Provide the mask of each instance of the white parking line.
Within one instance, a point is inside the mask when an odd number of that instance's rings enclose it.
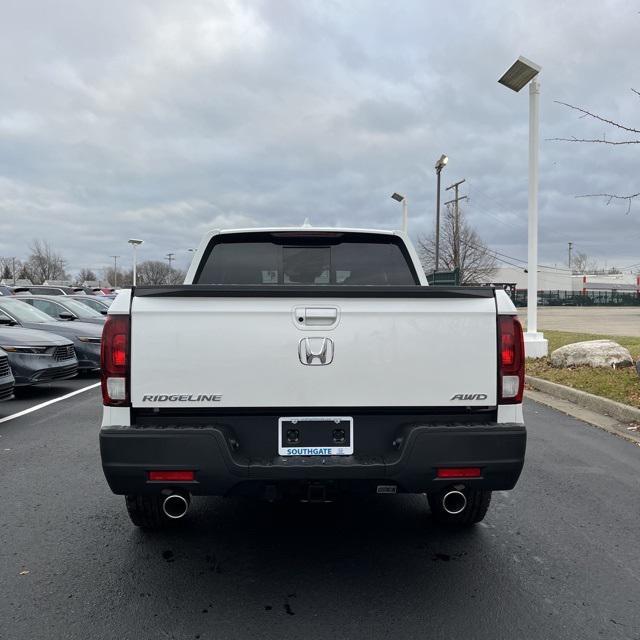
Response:
[[[64,395],[42,403],[14,414],[8,416],[4,418],[0,418],[0,424],[36,411],[58,402],[69,398],[100,386],[100,382],[87,386]]]

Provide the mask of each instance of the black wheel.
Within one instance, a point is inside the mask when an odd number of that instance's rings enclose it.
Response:
[[[127,510],[130,518],[133,524],[144,529],[158,529],[167,526],[171,521],[164,513],[162,509],[162,500],[165,496],[155,495],[127,495],[125,498]]]
[[[450,508],[456,511],[461,508],[458,513],[448,513],[443,507],[442,501],[445,494],[452,489],[448,489],[444,492],[432,493],[427,494],[427,497],[433,518],[437,523],[464,526],[470,526],[483,520],[486,514],[491,501],[491,491],[474,489],[464,489],[459,492],[466,498],[466,502],[458,496],[453,496],[458,500],[452,500]]]

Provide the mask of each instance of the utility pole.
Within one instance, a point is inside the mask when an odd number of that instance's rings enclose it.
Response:
[[[172,268],[171,266],[172,262],[174,259],[175,253],[169,253],[167,255],[166,253],[166,258],[168,261],[170,270]]]
[[[117,259],[121,256],[114,255],[113,256],[109,256],[114,259],[114,282],[113,284],[114,288],[117,288]]]
[[[454,189],[455,196],[452,200],[445,202],[445,206],[450,204],[455,203],[454,224],[454,245],[453,249],[454,255],[454,268],[460,270],[460,248],[461,240],[460,235],[459,212],[459,201],[469,198],[466,196],[459,197],[459,186],[467,179],[463,179],[446,188],[446,190]]]
[[[568,266],[571,271],[571,263],[572,251],[572,247],[573,243],[572,242],[568,242]]]

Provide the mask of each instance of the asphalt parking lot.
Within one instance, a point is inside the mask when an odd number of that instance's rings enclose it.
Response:
[[[538,306],[538,324],[539,330],[555,330],[609,335],[628,336],[640,336],[640,306],[630,307],[578,307],[564,306],[550,307]],[[522,308],[517,310],[524,325],[526,323],[527,310]]]
[[[0,403],[0,424],[5,417],[18,414],[24,411],[32,411],[42,404],[49,402],[56,404],[63,397],[72,393],[84,393],[83,389],[89,390],[88,387],[98,387],[100,378],[97,374],[81,375],[71,380],[60,381],[49,384],[36,385],[28,387],[18,387],[15,391],[15,397],[11,401]]]
[[[511,493],[497,493],[485,522],[469,531],[455,532],[435,526],[421,497],[389,496],[330,504],[271,504],[249,500],[198,498],[185,521],[166,533],[144,534],[129,524],[122,498],[111,494],[101,473],[97,438],[101,413],[99,389],[94,388],[15,418],[7,416],[96,383],[92,378],[63,382],[0,406],[0,489],[3,500],[0,521],[0,637],[4,640],[150,638],[492,638],[640,638],[640,556],[637,552],[637,533],[640,528],[640,447],[532,402],[525,406],[530,439],[527,460],[519,485]]]

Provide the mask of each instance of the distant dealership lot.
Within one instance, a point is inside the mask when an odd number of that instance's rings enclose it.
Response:
[[[585,333],[640,337],[640,307],[538,307],[538,326],[540,330],[555,330]],[[519,309],[520,318],[526,325],[526,309]]]

